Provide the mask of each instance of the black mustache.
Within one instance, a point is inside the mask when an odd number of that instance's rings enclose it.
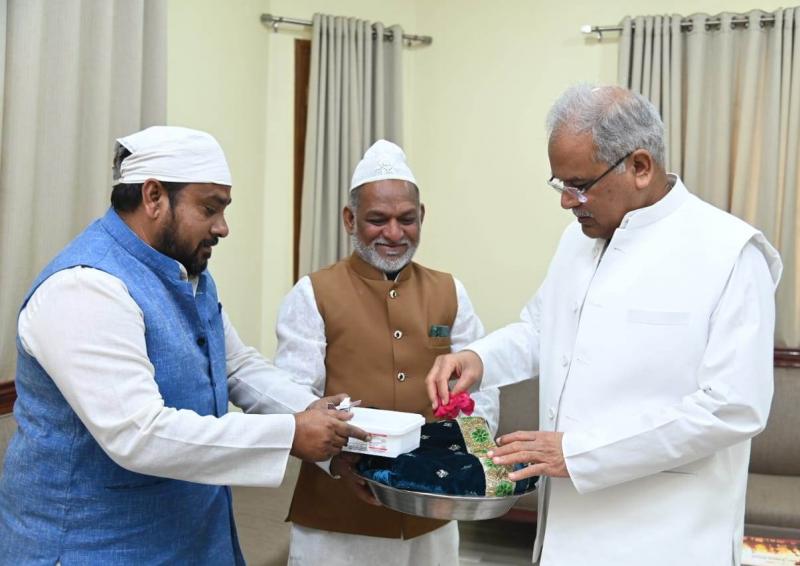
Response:
[[[214,238],[201,241],[200,246],[201,247],[211,247],[217,245],[219,241],[219,240],[218,236]]]

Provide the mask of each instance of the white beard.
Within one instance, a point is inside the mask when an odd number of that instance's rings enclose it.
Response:
[[[400,270],[410,263],[416,251],[417,246],[413,245],[407,238],[403,238],[400,242],[408,246],[403,254],[397,257],[389,258],[380,255],[376,248],[376,244],[388,244],[383,238],[378,238],[368,245],[362,242],[356,234],[351,234],[350,239],[352,247],[357,254],[365,261],[375,268],[384,272],[396,272]]]

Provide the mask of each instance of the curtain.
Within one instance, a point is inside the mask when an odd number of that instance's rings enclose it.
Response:
[[[777,295],[776,348],[800,348],[800,282],[798,278],[798,245],[800,217],[796,199],[800,182],[800,34],[800,7],[774,11],[774,25],[763,21],[764,12],[757,10],[746,13],[746,25],[733,25],[734,13],[719,14],[720,26],[708,25],[709,15],[690,15],[691,31],[681,31],[681,15],[624,18],[619,53],[619,84],[644,94],[659,108],[667,129],[667,168],[681,175],[689,189],[708,202],[730,212],[759,228],[781,253],[785,271]]]
[[[384,39],[384,25],[363,20],[315,14],[313,18],[307,123],[302,193],[299,256],[299,275],[303,275],[330,264],[350,253],[349,240],[342,227],[341,211],[348,201],[350,180],[354,169],[366,149],[381,137],[402,145],[402,27],[391,26],[391,40]]]
[[[3,35],[0,80],[0,96],[3,112],[0,116],[0,301],[0,382],[13,379],[17,313],[22,297],[41,268],[92,220],[109,206],[113,139],[166,120],[166,2],[162,0],[67,0],[56,2],[44,0],[2,0]]]

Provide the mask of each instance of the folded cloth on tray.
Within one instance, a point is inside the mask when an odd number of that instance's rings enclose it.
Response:
[[[378,456],[365,456],[359,461],[358,470],[364,476],[378,482],[400,489],[432,493],[467,496],[504,496],[523,493],[533,489],[538,478],[534,477],[515,482],[508,479],[508,473],[525,466],[496,466],[485,452],[497,447],[483,417],[460,417],[456,419],[429,423],[422,426],[420,447],[413,451],[394,458],[386,458]]]

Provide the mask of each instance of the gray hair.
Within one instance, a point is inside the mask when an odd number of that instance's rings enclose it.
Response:
[[[361,186],[351,189],[349,193],[348,206],[354,215],[355,215],[359,205],[360,201],[360,195],[363,184]]]
[[[610,86],[596,87],[585,83],[570,88],[557,99],[547,115],[547,130],[549,139],[564,133],[577,134],[591,132],[595,147],[594,159],[610,166],[626,154],[637,149],[647,150],[658,165],[665,166],[664,125],[655,106],[641,95],[623,88]],[[619,170],[624,170],[624,162]]]

